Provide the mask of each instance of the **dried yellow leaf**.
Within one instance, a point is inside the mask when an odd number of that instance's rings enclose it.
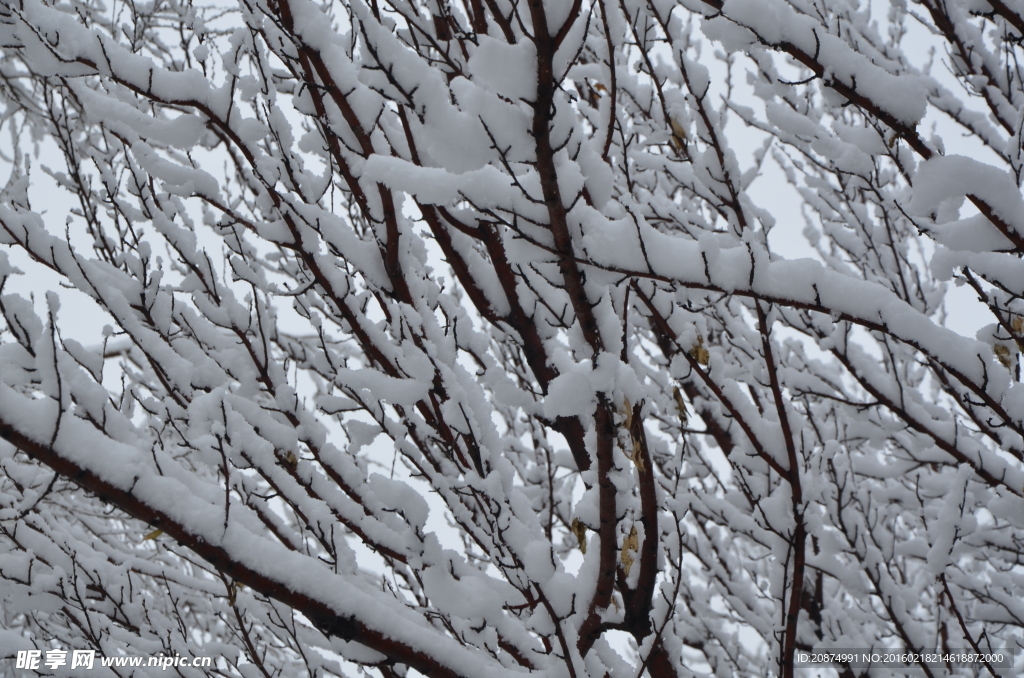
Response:
[[[234,606],[236,603],[236,599],[237,593],[246,587],[242,582],[234,581],[228,591],[228,601],[230,605]]]
[[[630,572],[631,567],[635,560],[631,554],[638,551],[639,547],[638,533],[635,526],[632,526],[628,537],[624,540],[620,555],[620,561],[622,565],[625,576],[628,577]]]
[[[702,366],[707,366],[710,361],[710,354],[704,343],[704,340],[702,336],[698,334],[697,342],[690,350],[689,354],[693,358]]]
[[[155,539],[163,534],[163,530],[158,528],[152,531],[144,536],[141,541],[146,541]]]
[[[688,414],[685,401],[679,388],[677,386],[673,388],[673,397],[683,426],[686,426],[688,422]]]
[[[570,530],[576,538],[581,552],[585,556],[587,547],[586,534],[587,528],[576,518],[574,518],[571,525]]]
[[[623,428],[630,429],[632,425],[632,406],[627,397],[623,402],[621,411],[623,418]]]
[[[620,558],[625,576],[628,577],[634,560],[630,552],[624,550],[620,556]]]
[[[686,153],[687,143],[687,136],[685,128],[679,122],[674,119],[670,119],[670,125],[672,132],[670,142],[675,151],[681,155]]]
[[[1009,348],[1002,344],[995,344],[993,347],[993,351],[996,357],[1002,365],[1008,369],[1010,369],[1012,365],[1011,360],[1011,352]]]
[[[642,474],[645,469],[642,454],[642,443],[638,438],[634,437],[633,439],[632,454],[631,459],[637,467],[638,471]]]

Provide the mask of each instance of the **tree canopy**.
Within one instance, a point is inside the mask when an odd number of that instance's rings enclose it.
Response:
[[[0,647],[92,649],[104,655],[214,655],[221,676],[677,678],[794,675],[796,651],[834,648],[991,651],[1024,643],[1024,399],[1019,356],[1024,343],[1024,214],[1022,168],[1024,0],[240,0],[202,6],[195,0],[2,0],[0,4],[2,164],[9,173],[0,208]],[[971,292],[984,325],[975,338],[959,333],[948,303],[958,286]],[[98,309],[108,329],[87,337],[66,325],[70,303]],[[947,675],[956,668],[922,662],[869,675]],[[840,661],[835,672],[849,678],[866,670]],[[982,661],[963,671],[1001,672]]]

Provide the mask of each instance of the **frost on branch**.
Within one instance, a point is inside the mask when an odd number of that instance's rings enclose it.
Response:
[[[213,6],[170,0],[142,3],[2,0],[0,10],[3,185],[0,206],[0,633],[5,649],[93,649],[102,655],[213,655],[223,676],[637,677],[794,675],[794,652],[835,648],[991,651],[1024,643],[1020,546],[1024,541],[1024,304],[1022,158],[1024,5],[1016,0],[925,0],[872,4],[855,0],[365,1],[251,0]],[[952,284],[970,290],[980,331],[949,315]],[[94,307],[103,333],[77,322]]]

